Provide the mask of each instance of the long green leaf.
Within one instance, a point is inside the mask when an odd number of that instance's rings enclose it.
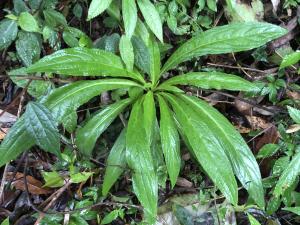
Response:
[[[106,196],[113,185],[117,180],[119,177],[123,172],[126,165],[125,148],[126,150],[126,138],[125,140],[126,134],[126,130],[124,129],[121,133],[116,141],[113,146],[109,154],[108,158],[106,162],[107,167],[106,168],[104,178],[102,189],[102,193],[105,197]]]
[[[59,133],[56,122],[52,116],[48,108],[43,105],[39,103],[33,102],[27,103],[25,114],[24,113],[26,129],[29,135],[34,139],[36,144],[41,148],[46,151],[53,153],[60,156],[60,138]]]
[[[129,36],[127,37],[131,38],[135,30],[136,25],[137,21],[137,9],[136,4],[134,0],[122,0],[122,10],[124,25],[126,36]]]
[[[158,179],[154,168],[154,164],[151,152],[149,140],[147,138],[146,127],[145,129],[143,118],[143,108],[141,99],[135,103],[131,112],[128,124],[126,135],[126,159],[129,166],[133,171],[133,177],[132,179],[134,192],[144,208],[145,216],[148,224],[154,224],[157,212],[158,190]]]
[[[291,66],[295,64],[300,61],[300,51],[295,51],[297,52],[294,52],[285,56],[282,61],[280,65],[280,69],[287,68],[285,67]]]
[[[291,161],[287,167],[283,172],[280,177],[276,185],[273,193],[275,197],[279,197],[279,196],[284,194],[285,190],[287,189],[292,185],[299,174],[300,172],[300,151],[298,151]]]
[[[258,87],[252,83],[238,76],[224,73],[220,72],[212,71],[214,72],[195,72],[189,73],[182,75],[176,76],[165,81],[159,88],[163,88],[164,86],[175,85],[192,85],[200,88],[209,89],[219,89],[217,90],[225,89],[235,91],[259,91]]]
[[[87,156],[91,156],[93,148],[94,148],[96,142],[99,137],[115,119],[128,105],[132,100],[130,99],[124,99],[126,100],[119,101],[105,108],[98,113],[93,116],[88,120],[84,126],[79,128],[76,133],[76,144],[78,148],[83,154]]]
[[[57,122],[63,122],[65,119],[65,117],[74,112],[78,107],[87,102],[92,98],[98,95],[104,91],[114,90],[120,88],[139,87],[139,85],[133,81],[122,79],[101,79],[103,80],[98,80],[80,81],[69,84],[54,90],[47,98],[43,100],[44,105],[50,109],[54,118],[55,118]]]
[[[157,84],[155,83],[159,80],[160,74],[160,69],[161,65],[160,52],[158,44],[154,39],[155,38],[151,37],[148,43],[148,47],[150,55],[150,73],[152,84]]]
[[[0,146],[0,155],[1,153],[0,162],[0,167],[4,165],[11,160],[15,159],[16,158],[23,152],[30,149],[34,144],[35,143],[33,139],[29,135],[26,130],[26,128],[24,120],[24,115],[17,120],[17,121],[10,129],[8,133],[5,137]]]
[[[89,7],[88,14],[88,20],[89,20],[99,15],[108,8],[112,1],[113,0],[92,0],[92,1]]]
[[[163,67],[161,73],[163,73],[170,69],[174,68],[177,65],[194,57],[197,57],[209,54],[221,54],[225,53],[238,52],[248,50],[261,46],[270,41],[286,34],[287,32],[286,30],[278,26],[272,24],[255,22],[248,22],[246,23],[236,23],[228,25],[216,27],[207,31],[201,33],[195,37],[192,38],[176,50],[167,61]]]
[[[237,185],[230,162],[227,157],[222,146],[219,142],[217,137],[202,119],[199,114],[192,109],[183,101],[181,99],[170,94],[163,94],[171,104],[176,116],[176,118],[181,127],[186,139],[191,147],[190,149],[197,160],[202,166],[205,171],[216,185],[221,191],[224,195],[232,204],[236,205],[238,196]]]
[[[133,47],[131,41],[129,37],[123,34],[120,40],[119,47],[121,57],[126,66],[126,68],[130,71],[134,70],[133,69],[134,63],[134,54]]]
[[[181,161],[180,154],[180,147],[179,134],[178,134],[175,122],[173,121],[173,117],[167,104],[163,98],[159,96],[158,97],[160,109],[160,132],[162,148],[166,164],[172,187],[174,187],[176,183],[180,170]]]
[[[162,23],[159,14],[156,9],[154,5],[149,1],[151,0],[138,0],[137,2],[139,7],[146,22],[150,29],[161,42],[163,42],[163,34]]]
[[[230,161],[234,171],[236,175],[242,184],[248,191],[250,195],[261,208],[264,208],[265,204],[264,199],[264,194],[259,167],[251,151],[242,137],[225,117],[215,109],[205,102],[197,98],[181,94],[181,95],[178,94],[183,101],[199,115],[199,119],[204,122],[217,139],[225,151],[226,154]]]
[[[154,92],[150,91],[145,94],[145,95],[143,103],[143,107],[144,115],[143,113],[144,119],[143,117],[144,125],[145,129],[146,127],[147,139],[151,145],[153,136],[155,122],[156,114],[155,104],[154,99],[153,93]]]
[[[122,61],[120,57],[117,56],[112,53],[102,50],[98,49],[78,48],[70,48],[68,49],[60,50],[56,52],[51,55],[47,56],[40,60],[38,62],[27,68],[26,73],[41,72],[48,72],[57,73],[62,75],[83,76],[101,76],[124,77],[128,77],[136,79],[142,81],[143,79],[139,74],[132,72],[126,70]]]

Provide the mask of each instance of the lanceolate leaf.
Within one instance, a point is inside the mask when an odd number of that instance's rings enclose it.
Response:
[[[57,73],[62,75],[83,76],[102,76],[125,77],[130,77],[139,80],[143,80],[143,78],[138,74],[126,70],[122,61],[120,57],[117,56],[112,53],[98,49],[78,48],[70,48],[68,49],[60,50],[56,52],[51,55],[45,57],[39,61],[28,68],[27,71],[28,73],[39,72],[48,72]]]
[[[126,138],[125,140],[126,134],[126,130],[124,129],[121,133],[116,141],[113,146],[109,154],[108,158],[106,162],[107,167],[106,168],[104,178],[102,189],[102,193],[104,196],[107,195],[110,189],[117,180],[119,177],[123,172],[126,165],[125,148],[126,150]]]
[[[135,30],[136,25],[137,21],[137,9],[136,4],[134,0],[122,0],[122,10],[124,25],[126,36],[129,36],[127,37],[131,38]]]
[[[124,99],[126,100],[119,101],[107,107],[99,112],[89,119],[85,125],[77,130],[76,135],[76,144],[78,148],[84,155],[89,156],[91,155],[96,142],[99,137],[114,120],[128,105],[132,100],[130,99]]]
[[[175,122],[173,121],[173,117],[167,104],[163,98],[159,96],[158,97],[160,109],[160,132],[162,148],[169,176],[171,181],[172,187],[174,187],[176,183],[178,175],[180,171],[181,158],[180,157],[180,144],[179,137],[176,126]]]
[[[144,118],[143,119],[144,123],[144,127],[146,128],[147,139],[151,145],[152,141],[153,135],[156,116],[156,112],[154,98],[153,93],[154,92],[150,91],[145,95],[143,103],[143,107],[144,115],[143,113]]]
[[[191,147],[191,151],[206,172],[228,200],[233,204],[236,205],[238,196],[237,193],[237,185],[230,162],[227,157],[224,151],[223,146],[219,143],[218,139],[208,126],[202,119],[199,114],[195,112],[192,108],[179,98],[169,94],[165,94],[162,96],[166,97],[171,104],[176,116],[176,118],[181,127],[185,137]]]
[[[134,70],[133,69],[134,63],[134,53],[132,44],[130,38],[124,35],[123,34],[120,40],[119,46],[120,52],[121,57],[125,64],[127,69],[130,71]]]
[[[146,130],[143,119],[144,118],[143,114],[142,99],[139,99],[134,105],[129,118],[128,126],[126,134],[126,159],[129,166],[133,171],[133,177],[132,179],[134,192],[144,208],[145,215],[147,220],[147,224],[154,224],[157,211],[158,189],[158,179],[154,169],[154,165],[149,142],[147,138]]]
[[[263,188],[261,180],[261,176],[259,168],[255,158],[247,145],[244,140],[241,136],[226,118],[215,109],[205,102],[195,97],[192,97],[181,94],[178,94],[183,101],[199,115],[199,119],[205,123],[207,127],[214,135],[218,140],[225,152],[230,161],[234,171],[236,175],[242,184],[248,191],[252,199],[263,209],[265,205]]]
[[[161,20],[159,14],[156,9],[154,5],[149,1],[151,0],[138,0],[137,2],[140,9],[145,20],[147,24],[151,30],[160,41],[163,42],[163,36],[162,25]]]
[[[168,85],[192,85],[200,88],[209,89],[225,89],[235,91],[259,91],[258,87],[252,83],[246,80],[235,75],[228,74],[214,71],[212,72],[194,72],[181,75],[171,78],[162,84],[160,87],[161,88]]]
[[[108,8],[112,1],[113,0],[92,0],[92,1],[89,7],[88,14],[88,20],[89,20],[99,15]]]
[[[24,120],[24,116],[20,117],[17,121],[9,131],[2,143],[1,142],[0,149],[0,155],[1,153],[0,162],[0,167],[1,167],[11,160],[15,159],[16,158],[23,152],[30,149],[34,144],[34,139],[29,136],[26,130],[26,128]]]
[[[150,74],[150,54],[148,49],[146,45],[143,41],[143,40],[137,37],[138,36],[133,36],[132,39],[131,39],[134,51],[134,57],[135,65],[142,71],[148,74]]]
[[[284,194],[285,190],[289,188],[292,185],[299,174],[300,172],[300,151],[298,151],[280,177],[279,180],[276,185],[273,193],[275,197],[279,197],[279,196]]]
[[[50,109],[54,118],[59,122],[64,121],[65,117],[76,110],[78,107],[87,102],[92,98],[98,95],[104,91],[112,90],[120,88],[134,87],[138,87],[139,85],[132,81],[121,79],[102,79],[104,80],[99,80],[79,81],[56,89],[43,101],[44,105]]]
[[[36,144],[41,148],[46,151],[53,153],[60,156],[60,139],[59,132],[57,128],[57,124],[48,108],[39,103],[33,102],[29,102],[26,107],[26,111],[24,116],[25,118],[25,123],[26,129],[29,135],[34,139]]]
[[[150,55],[150,74],[152,83],[155,84],[159,80],[160,74],[160,69],[161,65],[160,58],[160,51],[158,45],[158,43],[153,39],[155,38],[150,38],[149,42],[148,43],[148,47]]]
[[[266,43],[287,33],[286,30],[278,26],[266,23],[252,22],[245,23],[236,23],[228,25],[223,26],[219,26],[209,30],[201,33],[195,37],[192,38],[176,50],[167,61],[162,69],[162,73],[166,72],[166,71],[175,67],[180,63],[188,60],[193,57],[197,57],[209,54],[219,54],[249,50],[263,45]]]
[[[282,69],[295,64],[300,61],[300,51],[296,51],[296,52],[290,54],[284,57],[280,65],[281,70]]]

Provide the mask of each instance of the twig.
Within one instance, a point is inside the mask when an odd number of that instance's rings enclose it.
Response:
[[[16,102],[20,97],[24,95],[28,88],[32,80],[29,80],[26,85],[21,92],[8,106],[0,113],[0,117],[4,115],[4,113],[8,111]]]
[[[4,196],[3,197],[4,190],[6,179],[6,177],[8,170],[9,163],[6,163],[3,174],[1,182],[0,191],[0,201],[2,201]]]
[[[239,100],[240,101],[242,101],[256,107],[269,112],[273,114],[282,113],[284,113],[284,111],[280,110],[281,111],[277,110],[275,111],[263,106],[261,106],[254,102],[253,101],[242,98],[226,93],[220,91],[210,90],[210,91],[227,97]]]
[[[43,210],[44,211],[46,211],[50,209],[55,202],[63,193],[72,183],[71,184],[71,180],[68,180],[66,184],[62,187],[59,189],[49,197],[46,201],[50,201],[47,205]],[[44,217],[45,215],[45,213],[40,213],[39,216],[34,225],[39,225],[39,224]]]
[[[234,66],[221,64],[211,63],[207,63],[207,65],[219,67],[221,67],[233,69],[242,69],[254,72],[262,73],[267,74],[272,74],[272,71],[271,73],[267,71],[257,69],[253,68],[250,68],[238,66]],[[277,70],[279,68],[273,68]]]

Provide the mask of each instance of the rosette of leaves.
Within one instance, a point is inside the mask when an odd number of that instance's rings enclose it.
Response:
[[[161,76],[181,63],[202,55],[238,52],[253,49],[265,44],[269,41],[286,34],[286,30],[272,24],[252,22],[220,26],[197,35],[178,48],[161,67],[160,53],[157,42],[150,38],[146,44],[136,37],[122,36],[120,43],[120,56],[99,49],[73,48],[61,50],[45,57],[26,69],[28,73],[43,72],[75,76],[96,76],[102,79],[77,81],[56,89],[38,103],[31,103],[28,111],[12,127],[0,147],[1,158],[0,166],[15,158],[22,152],[37,144],[45,150],[59,154],[59,145],[55,144],[51,149],[51,141],[46,141],[50,130],[57,133],[56,123],[64,125],[67,130],[71,132],[75,129],[76,109],[104,91],[122,89],[127,91],[128,95],[108,106],[91,117],[76,129],[76,145],[82,154],[90,157],[98,138],[122,111],[129,110],[128,124],[116,141],[107,159],[107,165],[120,165],[116,167],[110,166],[106,168],[102,191],[105,196],[127,166],[131,169],[133,190],[143,207],[147,224],[153,224],[156,219],[158,195],[158,173],[157,162],[159,157],[163,156],[171,183],[174,188],[180,169],[180,139],[184,142],[191,154],[230,203],[238,205],[238,187],[235,175],[258,207],[264,208],[264,195],[259,168],[251,151],[241,136],[224,116],[206,102],[195,97],[186,95],[180,87],[189,85],[204,89],[223,89],[233,91],[257,91],[257,87],[252,83],[235,75],[218,72],[191,72],[173,77],[164,81]],[[50,135],[51,140],[57,144],[57,136]],[[39,122],[34,122],[34,114]],[[49,128],[48,122],[54,120]]]

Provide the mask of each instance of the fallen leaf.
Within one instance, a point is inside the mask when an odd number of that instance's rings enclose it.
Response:
[[[42,188],[43,185],[42,182],[31,176],[28,175],[26,176],[28,189],[29,193],[36,195],[45,195],[51,193],[53,192],[51,190],[46,188]],[[13,186],[18,190],[20,190],[25,191],[24,176],[24,174],[19,172],[17,172],[17,173],[14,180],[13,179],[12,186]],[[9,172],[7,176],[7,180],[12,180],[13,178],[13,173],[11,172]]]
[[[182,187],[190,188],[193,187],[193,183],[184,178],[180,177],[177,179],[176,185]]]
[[[290,126],[286,131],[286,133],[294,133],[300,130],[300,125],[298,124],[294,124]]]
[[[267,122],[267,121],[260,117],[256,116],[250,116],[246,115],[246,117],[253,130],[262,129],[266,129],[271,126],[273,125]]]
[[[0,140],[3,140],[7,133],[9,129],[10,128],[1,128],[0,131]]]

